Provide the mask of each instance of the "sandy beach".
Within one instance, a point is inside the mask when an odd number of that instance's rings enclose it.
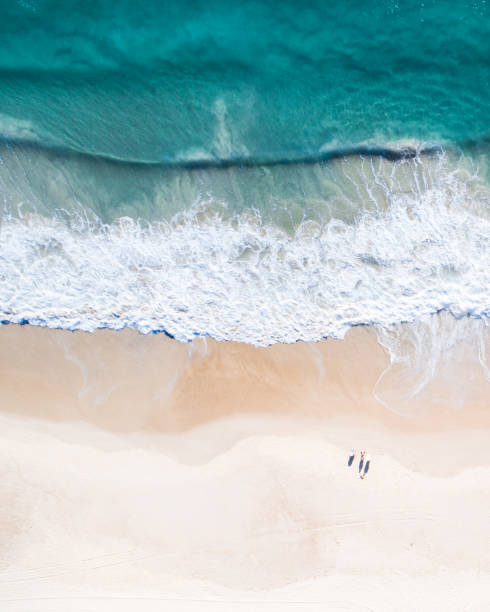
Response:
[[[0,6],[0,612],[490,612],[490,47],[490,0],[275,2],[206,2],[17,0]]]
[[[490,609],[489,452],[488,380],[469,363],[456,365],[471,378],[473,393],[461,407],[434,400],[443,397],[436,375],[432,388],[410,405],[411,415],[393,413],[373,396],[374,387],[391,362],[371,329],[357,328],[343,340],[256,349],[246,345],[198,340],[185,346],[161,335],[144,337],[135,332],[74,333],[30,327],[6,326],[0,329],[1,452],[0,457],[0,600],[2,611],[129,610],[447,610],[477,612]],[[358,462],[361,449],[373,458],[365,480],[359,479]],[[347,466],[350,447],[357,451],[353,466]]]

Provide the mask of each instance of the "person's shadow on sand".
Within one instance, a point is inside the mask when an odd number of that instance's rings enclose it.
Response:
[[[364,468],[364,475],[366,475],[369,469],[370,465],[370,460],[366,460],[366,462]]]
[[[350,455],[352,456],[349,456],[348,461],[348,465],[349,467],[352,466],[352,465],[354,461],[355,456],[354,455]]]
[[[363,468],[364,463],[364,459],[362,456],[359,463],[359,473],[361,473]]]

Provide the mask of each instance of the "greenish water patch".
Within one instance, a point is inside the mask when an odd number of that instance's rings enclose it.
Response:
[[[383,155],[341,155],[325,161],[262,165],[208,165],[193,167],[121,162],[88,155],[68,154],[38,146],[8,143],[0,147],[0,191],[3,195],[3,216],[21,217],[30,213],[82,222],[112,223],[122,216],[147,222],[171,221],[178,214],[194,216],[197,209],[206,210],[205,214],[226,219],[247,214],[259,217],[263,223],[271,223],[293,233],[304,221],[313,221],[321,225],[333,219],[351,225],[361,213],[385,211],[404,194],[416,199],[435,184],[440,191],[456,171],[461,180],[472,182],[473,193],[479,184],[485,186],[486,155],[466,156],[455,151],[431,150],[413,156],[403,149],[398,159]]]

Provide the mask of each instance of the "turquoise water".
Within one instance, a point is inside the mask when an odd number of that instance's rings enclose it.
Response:
[[[0,53],[0,113],[22,124],[17,129],[19,137],[38,139],[74,149],[124,159],[151,161],[234,157],[287,158],[367,141],[380,143],[413,137],[420,141],[464,143],[489,137],[489,105],[490,9],[486,1],[414,1],[290,2],[136,2],[25,0],[3,4],[0,14],[2,49]],[[15,135],[11,120],[3,117],[4,133]]]
[[[120,2],[24,0],[0,6],[0,205],[0,313],[3,321],[79,329],[134,327],[144,332],[165,331],[183,341],[200,334],[261,344],[342,336],[354,324],[387,326],[445,310],[456,316],[488,317],[490,222],[489,148],[490,10],[487,1],[247,2]]]

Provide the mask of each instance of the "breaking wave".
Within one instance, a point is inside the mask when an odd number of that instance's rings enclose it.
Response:
[[[265,346],[273,343],[317,340],[323,337],[342,337],[350,327],[363,324],[383,326],[415,320],[444,309],[456,317],[487,317],[490,312],[487,293],[490,280],[488,257],[490,243],[489,188],[483,181],[441,155],[428,165],[421,157],[392,163],[391,172],[374,170],[368,178],[364,172],[363,198],[372,205],[361,208],[352,222],[333,217],[321,222],[305,218],[290,233],[252,209],[233,215],[205,198],[166,221],[147,222],[125,217],[107,225],[81,211],[47,217],[33,214],[4,216],[0,237],[1,317],[3,321],[82,330],[135,328],[144,333],[163,332],[184,342],[198,335]],[[411,177],[409,183],[393,179],[401,164]]]

